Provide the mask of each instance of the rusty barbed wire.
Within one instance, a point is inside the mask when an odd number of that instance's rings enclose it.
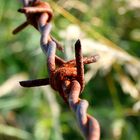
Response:
[[[20,82],[21,86],[26,87],[30,87],[46,85],[50,84],[53,89],[59,92],[60,95],[63,99],[69,106],[74,113],[75,113],[78,124],[82,133],[86,140],[99,140],[100,138],[100,127],[98,122],[95,118],[88,114],[87,115],[88,102],[85,100],[80,99],[79,97],[84,88],[85,84],[84,79],[84,64],[89,64],[97,61],[98,57],[98,55],[83,58],[82,54],[82,50],[80,40],[77,40],[76,44],[75,45],[75,59],[73,60],[67,61],[67,62],[56,55],[56,48],[60,49],[58,50],[63,50],[61,45],[50,35],[51,29],[51,24],[50,22],[52,18],[53,14],[52,10],[50,6],[47,2],[43,2],[40,0],[21,0],[22,4],[23,2],[24,7],[18,10],[19,12],[24,13],[27,19],[28,20],[16,28],[13,32],[13,34],[16,34],[30,24],[31,25],[35,27],[40,33],[41,35],[40,44],[43,51],[47,56],[47,66],[49,74],[49,78],[30,80],[26,81],[22,81]]]

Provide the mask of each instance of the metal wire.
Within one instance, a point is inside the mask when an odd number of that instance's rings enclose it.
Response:
[[[55,80],[56,72],[60,74],[59,69],[60,71],[65,69],[65,74],[67,74],[68,70],[72,70],[75,71],[74,64],[75,66],[76,64],[78,73],[80,73],[80,80],[75,77],[73,78],[72,76],[71,80],[63,79],[63,77],[60,77],[64,80],[63,81],[60,85],[61,86],[61,90],[58,89],[60,88],[55,86],[57,85],[51,85],[54,89],[59,91],[61,96],[63,96],[63,98],[68,104],[71,109],[74,113],[76,117],[78,124],[79,127],[83,135],[86,140],[99,140],[100,138],[100,127],[98,121],[92,116],[88,114],[87,115],[88,102],[79,98],[81,91],[84,87],[84,80],[83,82],[84,75],[84,71],[83,64],[85,63],[89,63],[97,61],[96,56],[94,57],[86,58],[82,58],[81,53],[81,52],[77,46],[79,45],[76,45],[77,52],[80,52],[80,54],[77,54],[76,60],[70,61],[66,63],[66,62],[57,56],[55,54],[57,43],[55,40],[50,37],[51,25],[51,23],[47,22],[48,20],[49,15],[46,13],[41,13],[40,16],[37,21],[36,20],[38,27],[36,28],[40,31],[41,37],[40,44],[43,51],[46,54],[47,58],[47,64],[49,73],[49,77],[50,81],[45,82],[43,79],[44,83],[51,84],[51,79],[53,81]],[[22,0],[20,1],[24,4],[23,5],[28,7],[29,3],[30,0]],[[41,83],[37,84],[37,80],[33,81],[29,81],[29,87],[31,87],[31,84],[34,83],[37,85],[41,85]],[[55,63],[57,63],[58,67],[60,64],[60,68],[56,69]],[[28,82],[24,82],[23,85],[27,85],[28,87]],[[67,64],[70,68],[68,69]],[[82,69],[82,71],[79,70]],[[78,75],[76,71],[76,74]],[[56,79],[59,80],[61,79]],[[40,79],[39,82],[41,81]]]

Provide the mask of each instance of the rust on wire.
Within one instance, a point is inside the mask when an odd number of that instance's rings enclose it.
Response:
[[[52,28],[48,25],[51,21],[53,16],[53,11],[49,4],[46,2],[44,2],[40,0],[34,0],[32,1],[26,0],[26,3],[25,0],[22,0],[22,1],[24,5],[24,7],[19,9],[18,12],[25,14],[26,18],[26,21],[24,22],[16,28],[13,30],[13,34],[17,34],[18,33],[28,26],[28,25],[32,25],[34,27],[39,31],[41,32],[42,36],[41,38],[44,38],[43,37],[43,35],[47,33],[44,33],[44,31],[49,33],[50,28]],[[50,35],[48,35],[46,39],[45,37],[45,42],[47,42],[49,40],[53,40],[56,44],[58,49],[62,51],[63,51],[63,47],[60,44],[55,38]],[[41,39],[41,45],[42,44],[44,44],[43,40]],[[44,29],[48,28],[47,29],[47,30]],[[47,27],[48,26],[50,27]]]
[[[31,2],[30,3],[28,6],[24,6],[24,7],[19,9],[18,12],[23,13],[25,14],[27,19],[26,20],[25,22],[20,25],[15,29],[13,30],[13,34],[16,34],[22,30],[29,25],[30,25],[34,26],[38,31],[38,25],[37,21],[38,21],[40,17],[41,19],[43,14],[45,15],[44,18],[45,19],[47,20],[44,22],[48,23],[50,22],[53,16],[53,12],[50,6],[47,2],[43,2],[39,0],[36,0]]]
[[[22,0],[24,7],[18,10],[20,12],[25,14],[27,19],[24,23],[17,27],[13,32],[15,34],[19,32],[30,24],[31,25],[35,27],[40,33],[41,35],[40,44],[42,49],[47,56],[47,67],[49,75],[49,78],[31,80],[23,81],[20,82],[20,85],[24,87],[34,87],[39,86],[50,85],[54,90],[58,91],[63,100],[68,104],[71,109],[75,114],[79,127],[82,133],[86,140],[99,140],[100,138],[100,129],[98,121],[92,116],[88,114],[87,115],[88,102],[85,100],[80,99],[79,97],[83,90],[85,85],[84,78],[84,66],[85,64],[89,64],[97,61],[99,56],[95,55],[90,57],[83,57],[82,53],[82,49],[80,40],[78,40],[75,44],[75,59],[68,61],[66,61],[56,55],[56,48],[62,50],[62,46],[50,35],[51,29],[51,24],[50,22],[52,18],[53,14],[52,10],[49,4],[40,0]]]
[[[83,61],[82,50],[80,40],[78,40],[75,45],[75,49],[76,61],[77,71],[78,75],[78,79],[77,79],[80,84],[81,88],[81,93],[83,90],[85,85],[84,82],[84,68]]]

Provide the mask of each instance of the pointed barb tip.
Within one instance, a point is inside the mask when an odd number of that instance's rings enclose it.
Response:
[[[75,46],[81,46],[81,42],[80,39],[78,39],[75,44]]]

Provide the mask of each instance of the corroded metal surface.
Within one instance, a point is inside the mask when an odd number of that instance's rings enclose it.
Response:
[[[33,26],[40,32],[41,36],[40,44],[43,51],[46,54],[47,58],[47,66],[49,74],[49,78],[30,80],[26,81],[22,81],[20,82],[21,86],[26,87],[32,87],[46,85],[50,84],[53,89],[59,92],[59,94],[62,98],[69,106],[76,116],[79,127],[82,133],[86,140],[99,140],[100,138],[100,129],[98,121],[92,116],[88,114],[87,115],[88,102],[85,100],[80,99],[79,96],[82,92],[84,88],[85,85],[84,80],[84,66],[85,64],[89,64],[97,61],[98,57],[98,55],[83,58],[82,54],[82,50],[80,40],[77,40],[76,44],[75,45],[75,59],[66,62],[66,61],[56,55],[56,48],[63,50],[61,45],[53,38],[52,38],[50,34],[51,30],[51,21],[53,14],[52,10],[49,4],[40,0],[31,0],[33,1],[26,0],[22,0],[24,7],[20,9],[19,8],[19,12],[23,13],[26,15],[27,21],[22,24],[13,31],[14,35],[20,31],[30,24],[31,25]]]

